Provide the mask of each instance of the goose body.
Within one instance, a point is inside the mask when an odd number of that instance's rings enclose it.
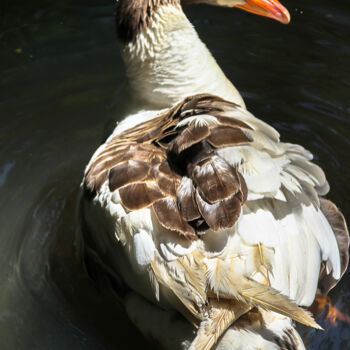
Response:
[[[303,349],[304,345],[294,328],[293,320],[318,328],[312,317],[301,306],[311,305],[318,290],[327,291],[334,286],[346,269],[348,236],[345,220],[335,205],[319,197],[328,193],[329,187],[323,171],[312,162],[312,154],[300,146],[281,142],[277,131],[248,112],[240,95],[227,79],[184,15],[177,0],[149,0],[145,9],[139,6],[144,0],[138,0],[132,8],[132,2],[121,1],[117,13],[117,23],[131,88],[136,99],[143,109],[123,120],[103,145],[95,152],[86,169],[82,187],[81,212],[85,253],[88,259],[98,262],[111,277],[130,317],[144,334],[152,337],[169,349],[210,349],[218,342],[217,349]],[[226,6],[230,1],[212,0]],[[280,13],[273,16],[288,21]],[[231,1],[242,8],[242,1]]]

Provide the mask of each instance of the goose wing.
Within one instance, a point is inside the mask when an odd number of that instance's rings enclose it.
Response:
[[[187,99],[173,108],[162,113],[157,117],[116,135],[106,143],[88,167],[84,183],[86,191],[94,196],[107,181],[110,192],[118,192],[122,205],[128,210],[137,210],[148,207],[152,208],[160,224],[165,228],[191,239],[197,239],[199,233],[209,229],[217,230],[232,227],[238,219],[247,195],[247,188],[244,180],[236,166],[230,164],[218,155],[217,148],[246,144],[252,141],[245,132],[251,128],[241,121],[226,117],[225,113],[235,105],[213,96],[200,95]]]

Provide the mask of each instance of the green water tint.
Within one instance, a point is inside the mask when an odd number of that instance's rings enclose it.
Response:
[[[112,125],[120,116],[121,93],[125,80],[122,62],[114,32],[113,1],[41,1],[2,1],[0,8],[0,192],[0,350],[53,349],[122,349],[148,346],[103,287],[97,288],[84,274],[74,253],[75,215],[78,190],[85,165]],[[286,2],[292,16],[292,24],[286,26],[234,10],[204,6],[188,7],[186,12],[228,76],[242,93],[250,110],[258,117],[270,123],[280,131],[284,141],[302,144],[314,153],[316,161],[325,170],[332,189],[329,197],[339,205],[349,220],[350,212],[350,9],[346,1],[329,2],[303,1]],[[309,331],[303,335],[311,349],[346,349],[350,340],[350,325],[340,322],[334,327],[320,320],[327,332]],[[332,293],[332,300],[342,312],[350,314],[349,273]]]

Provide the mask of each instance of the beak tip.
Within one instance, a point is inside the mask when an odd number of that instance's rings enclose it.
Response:
[[[284,24],[289,24],[291,20],[290,14],[288,10],[285,9],[285,12],[284,10],[282,14],[282,18],[283,18],[281,22]]]
[[[271,9],[271,17],[277,20],[283,24],[289,24],[291,19],[290,13],[289,12],[284,6],[277,2],[274,7],[275,8]]]

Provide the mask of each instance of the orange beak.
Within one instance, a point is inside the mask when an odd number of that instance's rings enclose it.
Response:
[[[288,24],[290,21],[290,15],[288,11],[284,6],[280,4],[278,0],[245,0],[245,4],[241,5],[234,6],[249,12],[274,19],[284,24]]]

